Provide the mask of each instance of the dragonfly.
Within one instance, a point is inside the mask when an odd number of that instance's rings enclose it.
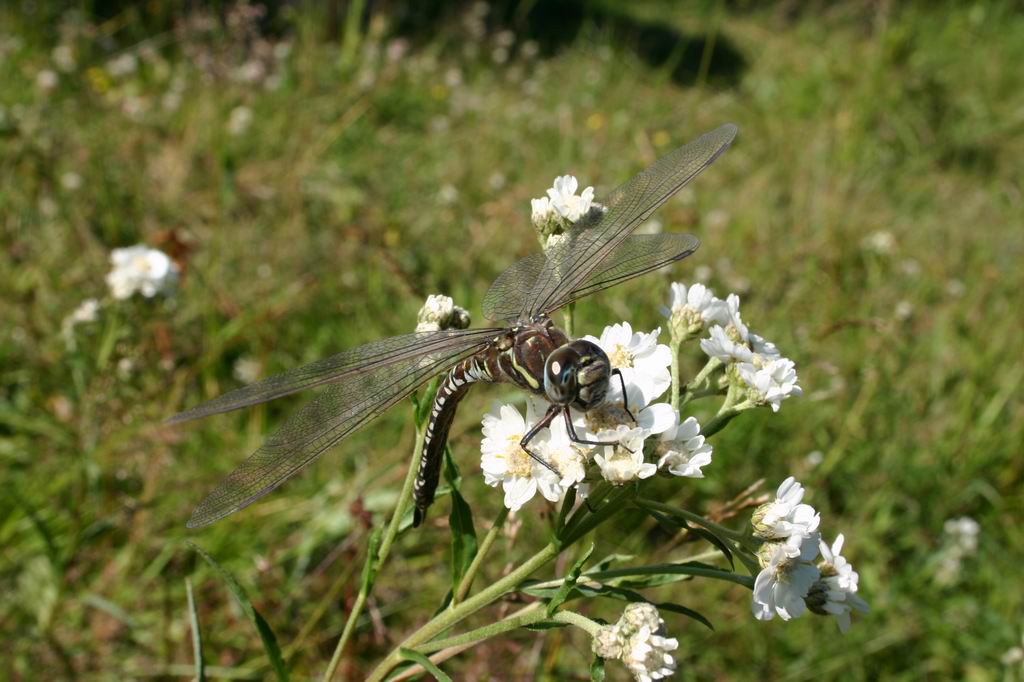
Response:
[[[580,443],[604,444],[578,439],[570,418],[570,409],[585,411],[601,405],[617,373],[600,347],[585,340],[572,340],[550,318],[555,311],[586,296],[663,267],[691,255],[700,246],[697,237],[684,233],[632,234],[652,213],[719,157],[734,140],[738,128],[726,123],[665,155],[603,198],[602,205],[579,219],[543,251],[520,259],[498,276],[485,295],[482,308],[486,318],[504,323],[496,327],[418,332],[381,339],[240,388],[169,418],[173,424],[252,406],[315,387],[326,387],[293,415],[197,506],[187,524],[191,528],[203,527],[244,508],[280,486],[335,445],[434,378],[442,375],[425,428],[414,491],[414,525],[420,526],[436,494],[445,444],[459,403],[475,383],[509,383],[547,400],[550,407],[520,442],[525,451],[551,469],[529,446],[531,438],[562,414],[570,437]]]

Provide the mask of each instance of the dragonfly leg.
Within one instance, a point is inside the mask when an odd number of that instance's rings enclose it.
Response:
[[[613,375],[617,375],[619,379],[623,396],[623,408],[635,424],[637,423],[637,419],[630,410],[628,404],[628,397],[623,374],[619,368],[614,368],[611,373]]]
[[[527,444],[538,434],[540,430],[548,426],[557,414],[560,406],[552,404],[548,409],[544,416],[524,435],[520,442],[520,447],[532,458],[560,477],[560,472],[544,459],[527,447]]]
[[[571,441],[578,444],[601,446],[618,446],[622,447],[628,452],[633,453],[634,451],[626,447],[619,442],[615,441],[611,442],[593,441],[582,439],[578,437],[571,419],[569,408],[566,406],[564,409],[564,416],[568,434]]]

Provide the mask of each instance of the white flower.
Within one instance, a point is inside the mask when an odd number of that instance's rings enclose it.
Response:
[[[759,404],[766,404],[770,406],[773,412],[778,412],[781,402],[791,396],[802,396],[802,388],[796,383],[798,379],[794,364],[790,359],[780,357],[763,363],[760,368],[749,362],[740,363],[737,368],[741,380],[749,387],[752,398]]]
[[[773,360],[781,358],[781,354],[775,344],[754,333],[749,333],[749,339],[750,345],[754,355],[753,361],[755,365],[763,364],[764,360]]]
[[[671,283],[671,292],[670,309],[663,309],[663,314],[670,318],[672,328],[676,330],[679,336],[691,335],[700,333],[718,314],[718,309],[722,304],[704,284],[696,283],[689,286],[681,283]]]
[[[635,384],[626,384],[629,414],[626,410],[627,405],[618,380],[614,378],[604,401],[598,406],[586,412],[572,411],[572,420],[577,434],[582,440],[606,442],[612,440],[621,427],[625,427],[627,431],[633,427],[643,428],[651,435],[663,433],[676,424],[677,416],[669,403],[648,404],[640,387]]]
[[[675,671],[676,665],[670,653],[678,648],[678,640],[666,636],[665,624],[655,606],[645,603],[630,603],[625,609],[623,615],[616,624],[601,627],[594,636],[592,646],[594,653],[602,658],[622,660],[637,681],[646,682],[667,678]]]
[[[868,604],[857,595],[859,576],[848,561],[840,554],[844,539],[841,533],[830,548],[824,541],[819,541],[823,561],[819,563],[821,578],[812,586],[807,598],[808,608],[821,615],[834,615],[841,632],[846,633],[850,625],[850,614],[852,610],[868,612]]]
[[[820,516],[812,506],[801,503],[806,489],[791,476],[782,482],[777,490],[776,500],[762,505],[755,510],[752,517],[752,525],[757,536],[767,540],[787,540],[783,547],[790,557],[799,556],[804,540],[816,531],[820,522]]]
[[[604,208],[593,201],[594,195],[593,187],[586,187],[579,196],[575,194],[579,184],[574,175],[556,176],[552,188],[547,190],[547,196],[531,200],[531,220],[545,238],[564,230],[584,216],[594,208]]]
[[[519,445],[533,421],[532,409],[528,409],[526,420],[513,405],[496,405],[482,420],[484,438],[481,443],[481,465],[486,483],[494,488],[501,484],[504,492],[504,505],[512,511],[517,511],[539,491],[549,499],[556,501],[561,495],[550,496],[558,487],[558,480],[553,473],[534,459]],[[535,438],[529,446],[534,449]],[[553,486],[549,479],[554,479]]]
[[[667,345],[657,343],[660,327],[649,333],[633,332],[631,325],[627,321],[604,328],[600,338],[585,335],[584,339],[595,343],[603,349],[608,356],[612,367],[620,370],[627,385],[634,384],[640,388],[646,405],[663,394],[671,386],[671,378],[669,370],[671,363],[671,352]],[[613,390],[618,383],[617,377],[609,377]]]
[[[719,299],[712,310],[712,321],[726,328],[737,341],[746,342],[749,336],[749,330],[742,320],[739,312],[740,302],[738,295],[730,293],[725,301]]]
[[[977,549],[977,541],[980,530],[980,526],[977,521],[969,517],[961,517],[954,519],[948,519],[944,524],[944,532],[947,538],[966,554],[973,554]]]
[[[657,472],[657,466],[644,460],[643,449],[644,441],[650,434],[648,430],[638,427],[630,429],[626,426],[620,426],[614,431],[604,431],[597,436],[603,440],[613,440],[617,444],[600,447],[601,454],[596,454],[594,460],[600,468],[602,476],[608,481],[616,485],[639,479],[649,478]]]
[[[61,328],[62,335],[71,349],[75,348],[74,328],[81,324],[91,323],[97,320],[100,307],[99,303],[95,298],[90,298],[85,300],[69,315],[62,321]]]
[[[578,197],[575,193],[579,185],[577,179],[571,175],[559,176],[554,180],[553,187],[546,191],[550,201],[551,208],[570,223],[574,223],[589,212],[593,203],[594,191],[593,187],[587,186]]]
[[[415,332],[425,332],[449,329],[463,329],[469,326],[470,320],[468,311],[455,305],[451,297],[438,294],[428,296],[426,301],[418,313],[418,322]]]
[[[556,417],[548,429],[543,430],[530,444],[537,443],[536,452],[560,474],[556,476],[545,467],[538,483],[542,496],[551,501],[560,500],[569,489],[578,484],[585,478],[588,461],[586,446],[575,445],[569,437],[564,418]]]
[[[751,350],[744,342],[734,340],[723,326],[717,324],[710,329],[709,338],[700,340],[700,347],[709,357],[718,359],[724,363],[748,363],[753,361],[753,355]]]
[[[820,571],[810,563],[818,554],[819,535],[815,533],[803,539],[796,556],[791,556],[785,543],[767,543],[763,546],[759,556],[762,568],[755,580],[752,602],[752,612],[758,620],[770,620],[777,614],[786,621],[803,614],[807,607],[805,600],[811,588],[820,577]]]
[[[177,280],[179,268],[164,252],[141,245],[136,245],[131,247],[114,249],[110,255],[110,261],[113,267],[106,277],[106,281],[114,298],[121,300],[129,298],[137,291],[149,299],[159,293],[165,293],[172,290]]]
[[[36,75],[35,82],[38,89],[44,92],[49,92],[55,89],[60,81],[57,73],[49,69],[42,69]]]
[[[676,664],[670,653],[678,648],[678,639],[665,637],[645,626],[637,631],[629,640],[622,659],[625,665],[639,682],[649,682],[669,677],[675,672]]]
[[[863,239],[862,246],[866,249],[882,255],[888,255],[894,253],[896,244],[894,235],[891,232],[880,230],[872,233]]]
[[[127,75],[132,73],[136,70],[138,61],[136,55],[129,53],[125,53],[107,62],[106,69],[111,76],[118,77]]]
[[[59,70],[66,73],[71,71],[76,67],[76,62],[73,48],[69,45],[65,44],[60,44],[53,49],[51,56],[55,64]]]
[[[691,416],[662,433],[655,450],[658,468],[677,476],[703,478],[702,467],[711,463],[712,455],[712,447],[700,433],[700,424]]]
[[[233,136],[241,136],[248,130],[253,120],[253,112],[248,106],[238,106],[231,110],[226,127],[228,133]]]

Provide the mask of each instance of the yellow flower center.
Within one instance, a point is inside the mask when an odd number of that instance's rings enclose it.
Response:
[[[616,344],[613,350],[609,355],[609,359],[612,367],[619,368],[633,368],[634,355],[626,347],[621,344]]]
[[[590,430],[595,433],[605,430],[614,430],[620,425],[628,425],[633,423],[622,402],[608,402],[600,406],[585,413],[585,422]]]
[[[520,445],[521,436],[515,435],[508,437],[508,448],[506,451],[506,469],[509,476],[524,478],[532,476],[533,467],[533,460],[530,456]]]

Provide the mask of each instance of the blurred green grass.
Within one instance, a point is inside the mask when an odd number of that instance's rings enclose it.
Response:
[[[324,15],[308,6],[277,13],[256,33],[253,23],[168,19],[129,9],[98,22],[0,9],[0,321],[0,581],[0,632],[6,645],[2,669],[10,679],[176,677],[192,674],[184,577],[192,575],[210,665],[260,678],[268,672],[257,637],[225,589],[183,542],[193,538],[238,576],[289,652],[298,678],[321,673],[355,591],[368,524],[378,525],[398,490],[412,437],[407,408],[397,408],[256,506],[197,534],[183,528],[192,507],[300,401],[294,398],[179,429],[160,424],[168,414],[237,385],[240,359],[267,375],[375,338],[410,330],[424,295],[444,291],[476,314],[489,281],[517,257],[535,250],[527,202],[564,171],[600,188],[611,187],[667,149],[727,120],[741,127],[735,147],[657,215],[666,229],[694,231],[704,246],[682,265],[598,296],[578,308],[581,332],[628,318],[638,329],[658,326],[669,283],[703,274],[720,295],[739,290],[746,320],[797,362],[806,398],[738,421],[719,437],[706,480],[655,490],[706,510],[763,476],[771,487],[791,472],[807,485],[828,536],[842,531],[872,611],[844,638],[820,618],[758,624],[749,616],[748,593],[715,585],[675,585],[672,597],[712,617],[715,633],[680,618],[668,624],[680,641],[680,679],[934,678],[1020,679],[1001,659],[1022,637],[1024,534],[1021,286],[1024,139],[1024,18],[1017,3],[821,5],[817,11],[711,5],[681,10],[668,3],[643,3],[633,16],[729,47],[745,57],[727,80],[715,79],[715,61],[687,83],[648,63],[594,11],[569,41],[531,57],[522,26],[507,39],[494,15],[482,35],[458,8],[424,36],[397,36],[384,13],[348,42],[324,39]],[[408,629],[436,607],[446,590],[444,500],[426,529],[402,537],[356,635],[344,672],[356,680]],[[77,326],[74,350],[61,333],[62,321],[87,297],[104,297],[109,249],[141,242],[166,249],[187,265],[176,297],[110,304],[95,324]],[[447,669],[465,680],[485,675],[493,656],[515,655],[509,678],[584,679],[589,646],[576,632],[523,633],[461,655]],[[505,390],[493,386],[472,395],[455,424],[453,444],[480,527],[501,502],[476,474],[479,414]],[[938,578],[945,520],[962,515],[981,523],[979,546],[950,581]],[[598,538],[599,549],[656,557],[667,537],[635,516]],[[510,557],[527,553],[547,521],[534,503]],[[61,71],[56,45],[71,45],[75,65]],[[591,615],[615,619],[617,604],[594,604]],[[112,58],[134,56],[135,70],[119,75]]]

